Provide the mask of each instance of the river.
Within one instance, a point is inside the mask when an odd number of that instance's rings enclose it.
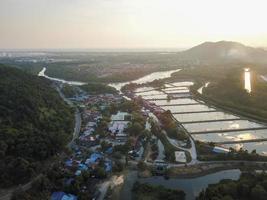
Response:
[[[207,188],[209,184],[214,184],[218,183],[222,180],[225,179],[238,180],[242,172],[238,169],[233,169],[231,170],[223,170],[218,172],[212,173],[202,176],[190,178],[175,178],[165,179],[164,177],[160,176],[155,176],[148,178],[138,178],[137,173],[136,171],[130,171],[127,176],[122,190],[120,199],[131,199],[131,189],[135,181],[138,181],[142,183],[147,183],[153,185],[161,185],[167,188],[174,189],[178,189],[183,190],[186,194],[186,200],[193,200],[198,196],[201,191]]]
[[[111,86],[120,91],[122,87],[130,83],[135,83],[140,84],[148,82],[151,82],[158,79],[162,79],[169,78],[173,72],[174,73],[179,71],[182,69],[179,69],[175,70],[171,70],[167,71],[155,72],[140,78],[132,81],[117,83],[110,83],[109,86]]]
[[[186,200],[191,200],[195,199],[201,191],[207,188],[209,184],[215,184],[219,182],[221,181],[219,180],[227,179],[238,180],[241,174],[241,171],[237,169],[232,169],[234,170],[225,170],[198,177],[192,178],[172,178],[168,179],[168,180],[161,176],[159,177],[143,178],[138,180],[142,183],[148,183],[152,185],[161,185],[167,188],[183,190],[186,194]]]
[[[78,86],[86,84],[85,82],[71,81],[67,81],[63,79],[56,78],[48,76],[45,74],[46,69],[44,66],[43,68],[38,74],[38,76],[44,77],[50,80],[56,81],[59,82],[68,84],[72,85],[76,85]]]
[[[132,81],[117,83],[110,83],[109,86],[111,86],[120,91],[123,86],[128,84],[131,83],[136,83],[140,84],[153,81],[159,79],[169,78],[170,77],[172,73],[180,71],[182,69],[179,69],[175,70],[171,70],[167,71],[155,72]],[[46,70],[47,70],[46,67],[42,67],[44,68],[38,73],[38,76],[41,76],[46,78],[50,80],[56,81],[72,85],[77,85],[77,86],[86,84],[85,82],[71,81],[69,81],[62,79],[51,77],[45,74]]]

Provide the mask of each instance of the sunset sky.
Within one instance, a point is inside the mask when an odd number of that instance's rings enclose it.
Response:
[[[247,45],[256,46],[267,46],[267,27],[266,23],[267,15],[267,0],[0,0],[0,49],[9,48],[177,48],[190,47],[206,41],[228,40],[241,42]]]

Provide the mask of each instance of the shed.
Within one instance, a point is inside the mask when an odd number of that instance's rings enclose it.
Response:
[[[176,162],[179,162],[186,163],[186,156],[184,151],[175,151],[175,158]]]

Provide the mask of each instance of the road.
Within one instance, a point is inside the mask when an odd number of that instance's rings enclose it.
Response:
[[[81,114],[77,108],[76,107],[75,118],[75,123],[73,135],[72,140],[69,142],[68,147],[71,148],[76,138],[80,137],[79,136],[80,131],[81,127]]]
[[[105,197],[109,187],[112,189],[113,188],[116,186],[117,186],[124,183],[124,175],[116,176],[117,175],[110,177],[110,178],[99,185],[99,187],[98,187],[101,194],[100,195],[97,199],[98,200],[104,200]]]
[[[75,139],[79,137],[79,135],[81,127],[81,114],[78,109],[79,108],[76,108],[75,115],[75,123],[73,135],[72,139],[67,146],[70,148],[72,147],[73,143],[75,140]],[[74,105],[70,100],[66,98],[64,94],[63,94],[61,90],[61,86],[57,86],[59,87],[56,87],[56,89],[58,92],[60,96],[69,106],[74,107]]]
[[[20,189],[24,191],[25,191],[31,188],[33,182],[40,178],[41,176],[42,178],[42,174],[40,174],[37,176],[29,182],[23,185],[21,185],[15,188],[11,189],[10,189],[7,191],[6,192],[3,196],[3,193],[0,197],[0,200],[10,200],[12,197],[14,191],[18,189]]]
[[[191,162],[190,160],[189,164],[196,163],[198,162],[197,157],[197,153],[194,140],[190,137],[189,138],[191,143],[191,147],[189,148],[185,148],[180,146],[177,142],[177,140],[169,138],[166,132],[164,131],[163,131],[166,137],[170,143],[170,144],[179,149],[189,152],[191,157]]]

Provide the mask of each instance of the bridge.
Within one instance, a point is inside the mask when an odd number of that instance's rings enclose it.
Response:
[[[217,133],[232,132],[246,131],[257,130],[262,130],[266,129],[267,131],[267,127],[254,127],[256,128],[251,128],[235,129],[227,129],[213,130],[201,131],[189,132],[192,134],[202,134]]]

